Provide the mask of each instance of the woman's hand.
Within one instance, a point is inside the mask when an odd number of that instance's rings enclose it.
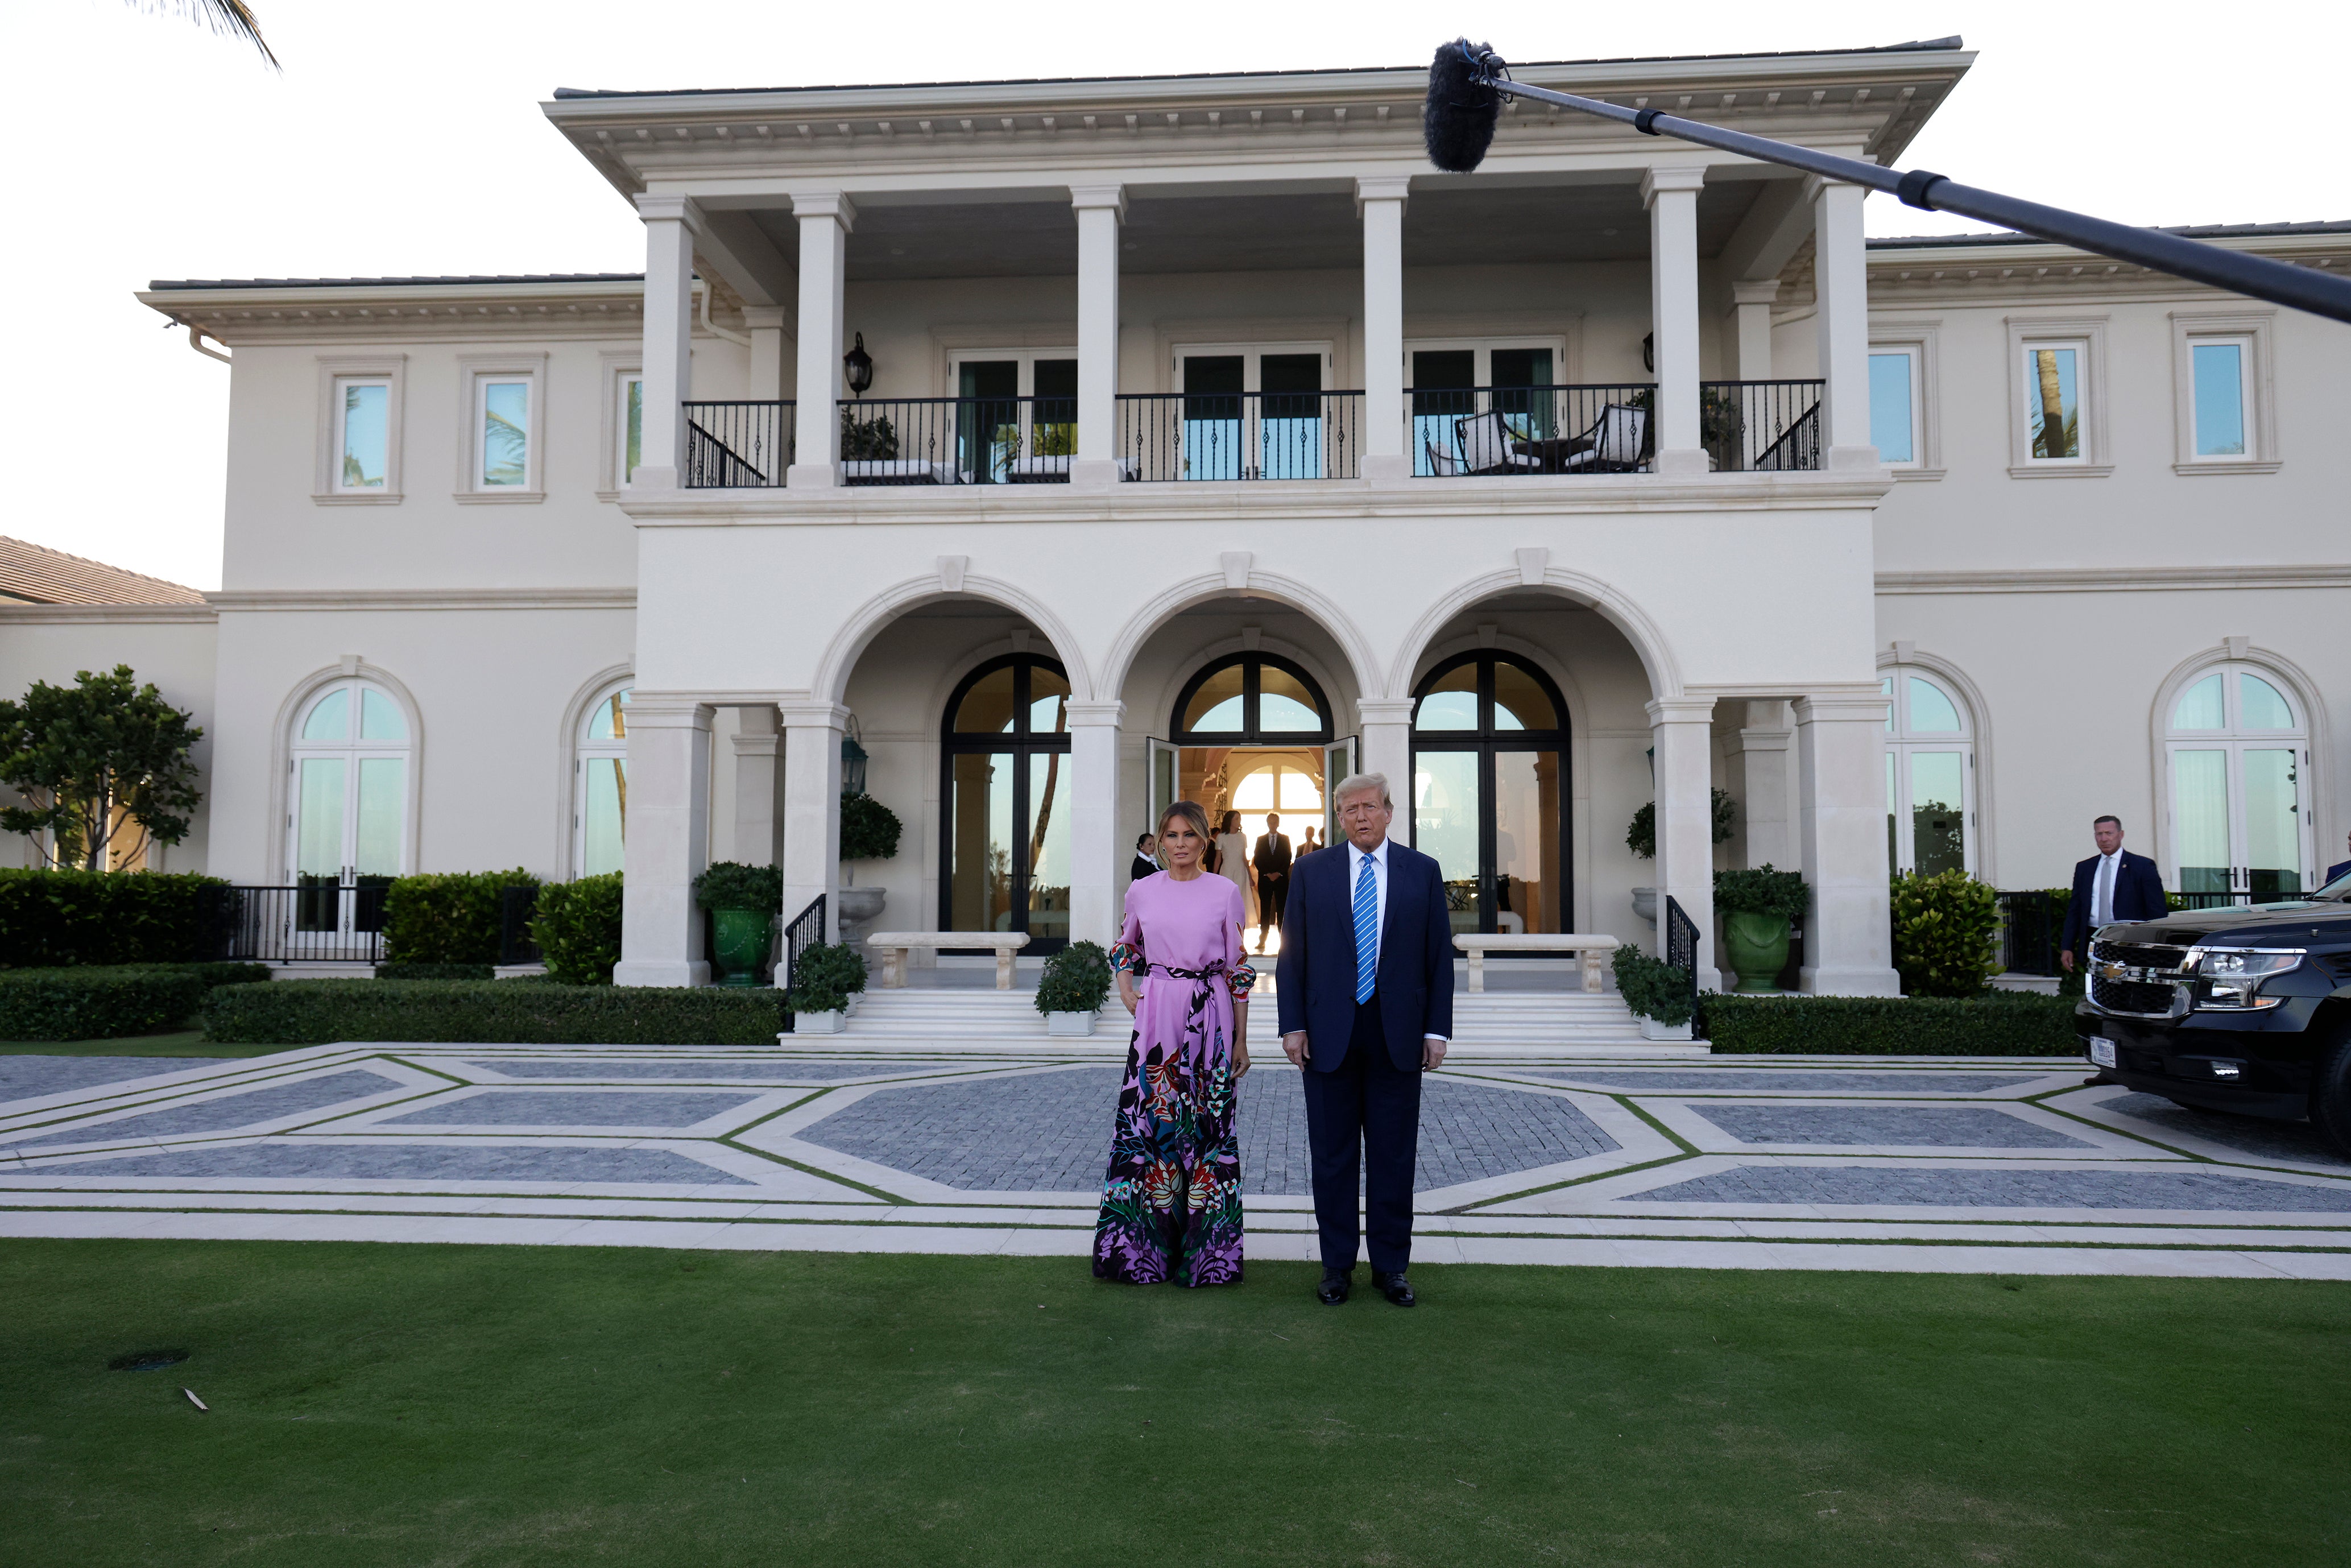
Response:
[[[1119,997],[1131,1017],[1136,1012],[1138,1002],[1138,992],[1131,971],[1120,970],[1116,977],[1116,980]]]
[[[1237,1039],[1232,1052],[1232,1076],[1236,1082],[1246,1076],[1250,1070],[1251,1062],[1245,1042]]]

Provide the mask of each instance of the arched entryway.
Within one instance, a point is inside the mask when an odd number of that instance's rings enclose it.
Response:
[[[1029,955],[1058,950],[1069,940],[1071,883],[1070,680],[1059,661],[1039,653],[1017,653],[986,660],[958,683],[946,706],[941,734],[940,930],[1029,933]]]
[[[1447,882],[1455,931],[1557,933],[1570,929],[1573,911],[1569,883],[1568,707],[1555,684],[1532,664],[1507,653],[1483,650],[1446,658],[1423,677],[1416,690],[1412,730],[1411,831],[1414,846],[1438,860]]]

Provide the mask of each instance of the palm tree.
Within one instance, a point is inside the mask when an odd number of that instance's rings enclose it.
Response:
[[[263,37],[254,12],[245,0],[130,0],[132,5],[141,9],[178,11],[208,26],[215,33],[248,40],[275,69],[283,70]]]

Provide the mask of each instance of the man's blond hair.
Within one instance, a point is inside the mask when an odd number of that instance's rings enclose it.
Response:
[[[1386,775],[1375,772],[1359,772],[1349,776],[1340,781],[1332,799],[1343,808],[1349,796],[1367,790],[1377,790],[1382,806],[1393,810],[1394,805]]]

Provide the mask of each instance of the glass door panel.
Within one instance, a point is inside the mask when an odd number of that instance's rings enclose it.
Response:
[[[2225,894],[2231,891],[2230,818],[2228,753],[2224,750],[2175,747],[2171,754],[2175,854],[2181,892],[2190,894]]]
[[[1015,758],[1010,753],[967,753],[952,756],[949,817],[952,827],[949,908],[955,931],[1009,931],[1012,907]]]
[[[344,758],[302,758],[298,768],[295,872],[298,892],[296,897],[296,929],[308,932],[337,930],[339,894],[345,861],[348,762]]]
[[[1148,761],[1147,817],[1140,831],[1155,834],[1162,815],[1178,797],[1179,758],[1178,747],[1154,737],[1147,741]]]
[[[1912,861],[1918,874],[1931,875],[1949,870],[1966,869],[1964,813],[1965,797],[1965,758],[1958,752],[1912,750],[1907,757],[1911,777]]]
[[[1357,737],[1346,736],[1324,747],[1324,823],[1322,840],[1325,846],[1335,845],[1346,837],[1338,817],[1337,786],[1356,771]]]
[[[1030,817],[1027,862],[1027,929],[1036,940],[1066,939],[1070,934],[1071,857],[1066,756],[1058,753],[1029,754],[1029,805]]]
[[[1316,353],[1262,355],[1259,363],[1259,449],[1262,476],[1269,479],[1321,478],[1325,474],[1321,393],[1322,354]]]
[[[967,361],[958,365],[958,404],[956,435],[958,470],[983,483],[1002,482],[1019,444],[1019,361]]]
[[[1466,350],[1416,350],[1412,356],[1412,386],[1413,454],[1416,476],[1428,476],[1437,472],[1437,460],[1454,461],[1459,458],[1455,421],[1475,413],[1476,352]]]
[[[2241,863],[2248,871],[2247,891],[2257,900],[2294,894],[2302,891],[2301,827],[2295,750],[2247,747],[2241,752],[2245,847]]]
[[[1898,785],[1899,755],[1890,747],[1885,754],[1886,789],[1886,827],[1889,866],[1898,873],[1910,869],[1902,851],[1900,791]]]
[[[1480,799],[1478,752],[1422,750],[1416,756],[1413,796],[1415,848],[1437,860],[1447,888],[1450,927],[1455,932],[1475,931],[1480,928]]]
[[[1556,828],[1562,818],[1560,758],[1556,750],[1499,751],[1494,754],[1494,845],[1492,873],[1495,927],[1502,932],[1555,934],[1565,931]]]
[[[1186,356],[1183,365],[1184,477],[1188,480],[1237,479],[1242,478],[1242,413],[1245,370],[1243,355]]]
[[[581,876],[591,876],[622,870],[624,862],[626,789],[624,758],[601,758],[585,760],[581,830],[582,837]]]

